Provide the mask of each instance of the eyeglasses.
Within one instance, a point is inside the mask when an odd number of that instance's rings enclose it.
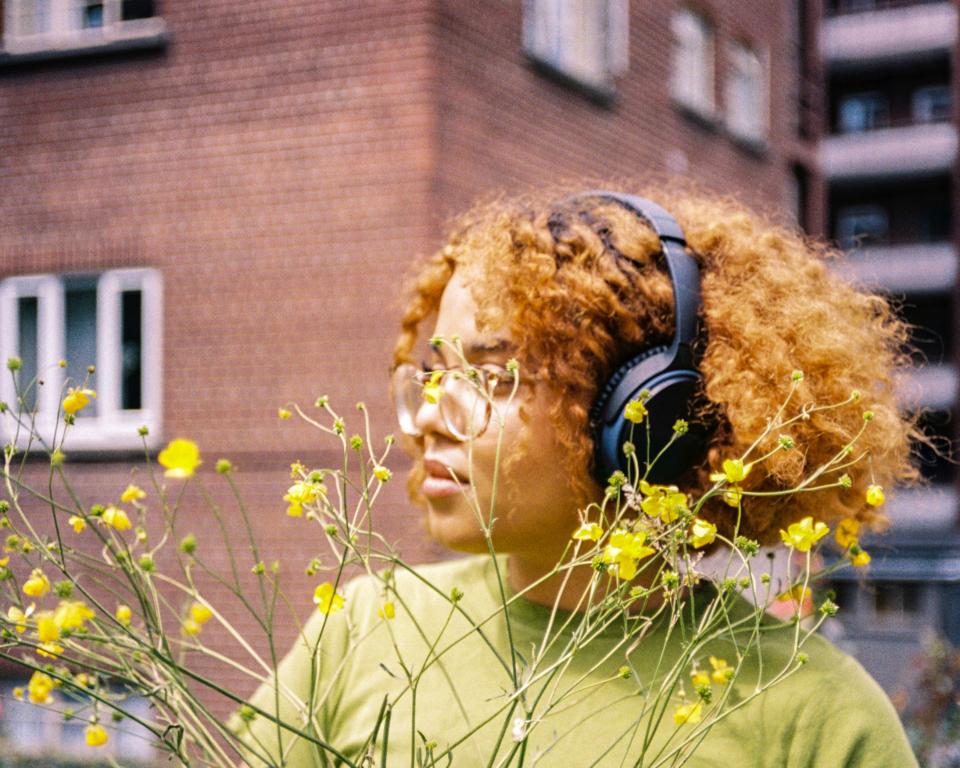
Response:
[[[491,398],[504,385],[513,386],[513,373],[494,365],[476,367],[428,370],[409,364],[402,364],[393,372],[392,387],[398,420],[402,433],[419,438],[424,434],[415,422],[420,408],[427,404],[436,405],[448,433],[459,441],[466,441],[480,436],[487,429],[491,414]]]

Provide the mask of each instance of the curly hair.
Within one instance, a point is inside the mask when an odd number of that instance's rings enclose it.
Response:
[[[797,448],[779,451],[755,466],[741,486],[747,493],[790,489],[847,446],[863,426],[865,408],[875,416],[855,445],[869,457],[846,468],[852,488],[743,498],[740,532],[768,544],[778,539],[778,530],[808,515],[829,523],[849,516],[876,527],[886,522],[882,512],[864,502],[866,487],[915,481],[919,475],[911,460],[911,442],[923,439],[914,419],[899,412],[894,383],[910,361],[906,353],[909,331],[884,298],[859,291],[828,271],[825,261],[836,255],[829,247],[753,212],[735,200],[665,187],[628,190],[659,203],[677,218],[702,274],[701,361],[703,393],[713,423],[706,462],[682,479],[686,490],[703,493],[724,459],[742,455],[762,432],[787,396],[795,369],[804,374],[792,401],[793,406],[835,404],[861,393],[856,404],[815,412],[788,429]],[[522,363],[534,360],[558,396],[550,417],[566,456],[568,472],[581,502],[596,488],[589,479],[594,448],[588,426],[590,404],[601,385],[617,367],[645,348],[671,341],[673,329],[673,290],[655,233],[624,207],[596,198],[558,203],[570,190],[555,188],[479,203],[452,222],[445,246],[417,265],[394,354],[395,363],[410,362],[425,319],[436,313],[444,289],[456,269],[469,273],[469,287],[479,308],[476,325],[483,329],[508,329]],[[733,529],[736,511],[718,501],[703,512],[727,534]],[[413,498],[424,472],[418,460],[409,482]],[[772,433],[759,452],[774,449],[779,436]]]

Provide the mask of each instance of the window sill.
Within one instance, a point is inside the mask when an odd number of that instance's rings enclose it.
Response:
[[[747,153],[753,156],[757,159],[766,159],[770,151],[770,147],[765,137],[750,136],[732,131],[728,129],[727,133],[731,142]]]
[[[45,35],[5,42],[5,46],[0,52],[0,67],[6,67],[84,57],[119,54],[136,51],[163,50],[169,42],[169,34],[162,18],[152,18],[125,22],[101,29],[82,30],[60,35]]]
[[[545,60],[527,52],[527,59],[531,67],[541,75],[581,94],[591,101],[603,107],[611,107],[615,104],[617,93],[611,81],[600,83],[585,80]]]
[[[692,122],[703,128],[714,132],[719,131],[721,127],[719,115],[713,108],[707,106],[681,100],[674,96],[673,101],[675,107],[679,113]]]
[[[70,459],[101,458],[107,454],[119,456],[143,453],[145,443],[148,450],[155,450],[161,445],[160,420],[157,415],[144,411],[135,411],[109,418],[79,417],[63,437],[63,422],[59,424],[57,430],[57,442]],[[23,451],[29,446],[32,456],[40,457],[45,453],[40,443],[35,439],[31,442],[25,429],[16,438],[16,448]],[[49,419],[38,420],[33,427],[49,446],[54,433],[54,428]],[[12,419],[8,417],[3,424],[4,437],[8,441],[12,439],[14,426]],[[138,430],[145,425],[149,435],[141,437]]]

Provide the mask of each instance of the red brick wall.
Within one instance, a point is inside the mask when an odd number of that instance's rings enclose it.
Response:
[[[412,256],[434,248],[440,221],[482,192],[567,177],[663,174],[684,153],[689,176],[716,190],[737,192],[759,205],[776,208],[786,201],[789,137],[785,4],[749,0],[706,3],[718,27],[718,105],[725,70],[723,41],[741,35],[769,53],[773,81],[770,149],[760,157],[733,143],[720,127],[706,128],[678,112],[668,96],[671,0],[632,3],[630,69],[610,106],[602,106],[533,70],[521,50],[521,3],[418,0],[363,2],[214,0],[204,3],[157,3],[172,35],[167,50],[5,69],[0,75],[0,275],[91,270],[130,265],[155,265],[164,276],[164,437],[187,436],[201,443],[206,481],[214,488],[213,462],[224,455],[236,463],[266,553],[283,553],[290,592],[306,614],[312,581],[302,575],[303,566],[320,548],[319,538],[282,512],[289,462],[298,458],[311,466],[336,460],[329,443],[303,424],[276,421],[276,406],[293,400],[308,405],[327,392],[356,431],[355,399],[369,402],[378,435],[394,428],[385,392],[387,366],[399,312],[398,283]],[[391,463],[398,472],[380,513],[386,537],[403,542],[413,561],[440,555],[422,536],[418,514],[402,496],[402,458]],[[113,499],[125,483],[125,464],[78,466],[86,503]],[[217,531],[192,496],[184,517],[207,547],[216,545]],[[294,629],[289,621],[277,643],[285,647]]]

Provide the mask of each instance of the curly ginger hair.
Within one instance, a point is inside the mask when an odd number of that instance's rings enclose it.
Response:
[[[828,246],[760,216],[734,200],[662,187],[629,191],[655,201],[671,212],[685,232],[688,248],[700,267],[702,284],[700,367],[712,429],[706,462],[681,479],[686,490],[702,494],[725,458],[740,456],[756,440],[787,396],[795,369],[804,372],[791,406],[836,404],[861,395],[847,406],[816,412],[788,428],[796,449],[779,451],[755,466],[745,480],[740,532],[767,544],[779,540],[778,531],[808,515],[830,524],[849,516],[876,527],[886,522],[882,511],[865,503],[866,487],[915,481],[919,475],[911,460],[911,442],[923,439],[914,419],[900,413],[894,386],[910,360],[905,351],[910,331],[883,297],[859,291],[828,271],[826,261],[836,255]],[[477,327],[509,330],[522,365],[533,360],[558,396],[550,417],[580,504],[597,491],[590,478],[593,450],[588,410],[601,385],[615,369],[645,348],[669,343],[673,332],[673,290],[655,233],[623,206],[593,198],[558,204],[570,190],[554,188],[478,204],[452,222],[445,246],[417,265],[394,354],[395,363],[411,362],[424,320],[436,314],[444,289],[456,269],[466,273],[478,308]],[[844,448],[863,427],[866,408],[875,415],[855,445],[868,458],[845,468],[853,486],[775,496],[749,496],[749,492],[789,490]],[[726,533],[732,532],[737,511],[717,501],[703,512]],[[415,500],[424,469],[418,459],[408,485]],[[762,455],[777,445],[777,433],[757,448]]]

